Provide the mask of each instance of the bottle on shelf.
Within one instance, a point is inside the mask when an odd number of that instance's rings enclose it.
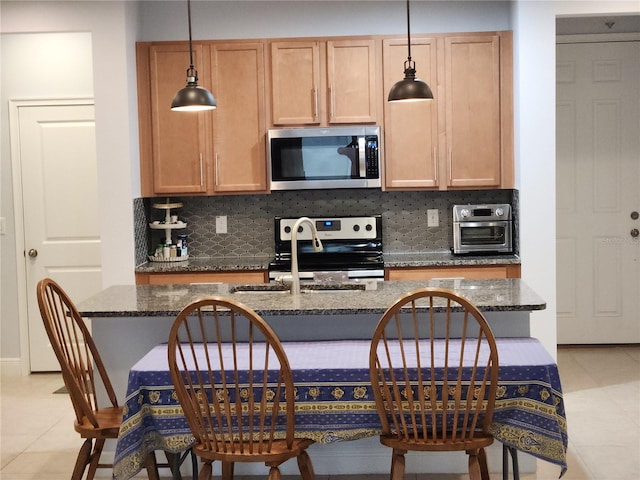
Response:
[[[188,255],[186,249],[186,235],[178,235],[178,241],[182,237],[184,237],[180,250],[180,255],[178,255],[178,245],[173,243],[172,238],[172,231],[178,229],[185,229],[187,225],[185,222],[179,220],[177,215],[171,213],[172,209],[180,208],[184,205],[179,202],[172,202],[167,198],[166,203],[156,203],[151,206],[156,209],[165,210],[165,216],[164,221],[154,221],[149,224],[150,229],[155,230],[164,230],[165,234],[164,243],[161,243],[152,254],[148,257],[150,261],[161,262],[183,261],[188,260]]]

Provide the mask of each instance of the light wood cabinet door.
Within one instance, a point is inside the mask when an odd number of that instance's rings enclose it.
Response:
[[[210,112],[196,113],[170,111],[170,105],[175,93],[186,85],[186,70],[189,65],[189,50],[188,43],[182,42],[178,44],[151,45],[147,51],[148,71],[148,87],[141,89],[141,102],[148,101],[149,115],[144,121],[150,122],[150,138],[147,144],[142,138],[141,161],[147,163],[147,169],[143,168],[143,175],[150,175],[153,180],[151,188],[153,194],[178,194],[205,193],[208,187],[207,178],[210,166],[206,164],[207,159],[208,129]],[[206,72],[204,46],[194,45],[194,61],[199,73],[199,85],[211,88]],[[142,126],[141,135],[146,130]],[[141,118],[145,114],[141,111]]]
[[[428,84],[434,93],[434,99],[426,102],[386,102],[386,96],[394,84],[404,77],[404,63],[407,59],[407,40],[389,39],[383,41],[384,101],[385,171],[385,190],[407,190],[419,188],[437,188],[439,184],[438,125],[438,108],[439,93],[437,89],[436,63],[437,59],[437,38],[414,38],[411,45],[412,57],[416,64],[417,76]]]
[[[429,84],[435,96],[430,105],[424,102],[392,104],[385,102],[385,190],[438,189],[513,188],[513,133],[512,36],[510,32],[449,35],[437,35],[412,39],[412,57],[416,63],[417,75]],[[383,44],[384,89],[387,93],[393,84],[401,78],[402,66],[406,56],[406,42],[398,39],[384,39]]]
[[[218,283],[266,283],[267,273],[260,271],[239,271],[237,272],[213,272],[191,273],[187,272],[183,273],[136,273],[136,284],[141,285],[157,285],[180,284],[195,284]]]
[[[271,42],[271,96],[272,122],[274,126],[293,125],[314,125],[320,123],[319,107],[324,98],[320,100],[320,46],[318,41],[292,41],[290,42]]]
[[[500,37],[496,35],[480,35],[474,36],[444,37],[444,97],[446,128],[447,184],[451,187],[501,187],[501,154]]]
[[[327,96],[328,124],[373,123],[377,122],[377,104],[376,99],[379,95],[377,88],[376,49],[376,41],[368,39],[354,40],[328,41],[326,46],[327,54]]]
[[[521,274],[521,269],[520,265],[514,264],[504,265],[470,266],[466,267],[436,267],[414,268],[390,268],[386,270],[386,280],[424,280],[447,279],[486,279],[509,278],[520,278]]]
[[[213,129],[214,193],[243,192],[267,192],[266,152],[265,147],[266,120],[265,115],[265,99],[264,44],[260,42],[231,42],[210,45],[211,78],[217,101],[217,108],[213,113]]]

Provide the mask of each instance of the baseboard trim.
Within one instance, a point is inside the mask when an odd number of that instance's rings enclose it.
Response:
[[[20,358],[0,358],[0,375],[8,377],[18,377],[23,375]]]

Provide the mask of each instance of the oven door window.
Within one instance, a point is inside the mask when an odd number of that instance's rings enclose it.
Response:
[[[273,138],[271,144],[272,179],[276,181],[299,180],[323,180],[359,178],[358,147],[358,136],[328,136],[325,137]]]
[[[467,227],[461,226],[460,231],[461,245],[476,245],[481,246],[504,245],[506,241],[506,226],[479,226]]]

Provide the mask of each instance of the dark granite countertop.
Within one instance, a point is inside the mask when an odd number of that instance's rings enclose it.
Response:
[[[237,285],[227,284],[112,286],[79,303],[77,307],[83,315],[94,318],[108,317],[174,316],[186,305],[194,300],[207,295],[221,295],[236,299],[265,316],[290,315],[330,315],[370,313],[381,314],[401,295],[418,288],[428,286],[452,289],[476,304],[480,310],[490,312],[543,310],[546,306],[545,302],[520,279],[464,280],[452,279],[448,280],[412,281],[390,281],[378,282],[375,290],[354,291],[350,290],[336,290],[309,292],[294,296],[286,292],[233,292]]]
[[[268,256],[250,256],[244,257],[236,256],[234,257],[190,257],[189,260],[178,262],[147,262],[135,268],[135,273],[178,273],[182,272],[187,273],[210,272],[267,270],[269,263],[274,257]]]
[[[183,262],[148,262],[135,268],[136,273],[184,273],[267,270],[272,257],[265,256],[238,257],[193,257]],[[521,264],[519,255],[467,255],[461,256],[452,254],[448,251],[435,251],[431,252],[389,253],[384,253],[384,263],[386,268],[453,266],[465,266],[517,264]]]
[[[437,267],[460,266],[471,266],[517,264],[521,263],[520,256],[511,254],[479,255],[454,255],[449,251],[445,250],[443,251],[421,252],[393,253],[384,253],[384,264],[386,268],[419,267]]]

